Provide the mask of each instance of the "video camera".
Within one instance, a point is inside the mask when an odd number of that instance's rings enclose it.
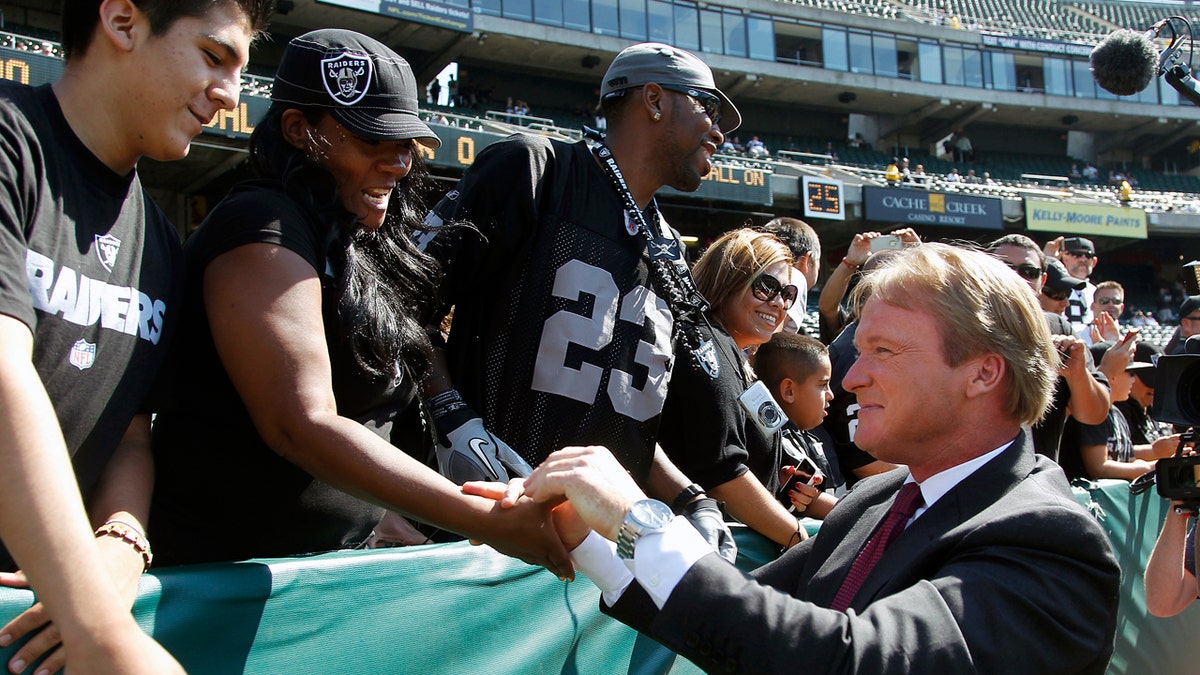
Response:
[[[1154,398],[1151,413],[1154,419],[1162,422],[1189,427],[1182,437],[1175,456],[1158,460],[1154,474],[1157,491],[1163,498],[1186,502],[1194,509],[1200,506],[1200,454],[1183,454],[1195,449],[1196,433],[1192,427],[1200,426],[1200,334],[1187,338],[1185,353],[1158,357],[1155,370]],[[1184,266],[1185,277],[1184,284],[1188,295],[1200,295],[1200,261],[1193,261]]]

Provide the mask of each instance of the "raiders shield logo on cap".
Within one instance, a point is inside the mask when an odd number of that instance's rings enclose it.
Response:
[[[366,94],[372,78],[372,61],[367,55],[350,52],[344,52],[337,56],[321,60],[322,81],[327,91],[334,100],[343,105],[353,105],[362,99]]]

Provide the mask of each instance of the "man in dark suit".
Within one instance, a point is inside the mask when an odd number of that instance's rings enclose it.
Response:
[[[1021,280],[991,255],[930,243],[908,250],[863,280],[857,292],[865,300],[855,340],[861,355],[845,378],[861,404],[856,442],[880,459],[909,467],[866,479],[833,509],[819,533],[748,577],[711,553],[700,538],[661,505],[646,499],[605,448],[569,448],[552,455],[524,482],[525,495],[536,500],[569,499],[556,510],[559,530],[577,566],[603,590],[604,609],[712,672],[940,672],[1103,673],[1111,652],[1118,598],[1119,569],[1099,524],[1075,501],[1059,466],[1033,453],[1020,428],[1040,418],[1049,401],[1057,363],[1040,308]],[[887,531],[899,532],[881,554],[876,541]],[[915,513],[893,511],[893,503],[912,499]],[[860,552],[876,551],[874,567],[862,562]]]

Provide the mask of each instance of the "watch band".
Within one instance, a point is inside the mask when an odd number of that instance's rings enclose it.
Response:
[[[706,494],[705,490],[698,484],[692,483],[683,489],[676,498],[672,501],[672,510],[677,514],[681,514],[685,506],[697,497]]]

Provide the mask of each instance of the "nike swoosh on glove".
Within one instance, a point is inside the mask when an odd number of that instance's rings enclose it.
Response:
[[[486,429],[480,417],[473,417],[445,435],[446,443],[439,439],[436,452],[440,472],[458,485],[468,481],[493,481],[506,482],[513,477],[524,477],[532,473],[532,468],[506,444]]]

